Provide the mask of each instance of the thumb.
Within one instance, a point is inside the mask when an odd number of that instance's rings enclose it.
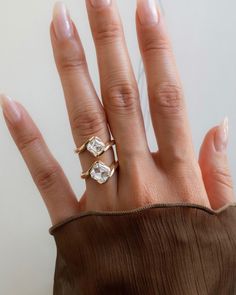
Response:
[[[228,118],[225,118],[223,122],[220,125],[213,128],[208,132],[204,140],[200,150],[199,160],[199,164],[202,172],[203,179],[212,209],[218,209],[229,203],[234,201],[233,183],[230,171],[227,155],[228,136],[229,132],[228,123]]]

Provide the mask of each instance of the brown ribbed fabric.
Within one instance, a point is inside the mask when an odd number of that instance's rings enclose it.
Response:
[[[54,287],[54,295],[108,295],[134,294],[151,295],[155,294],[166,295],[203,295],[207,294],[218,295],[227,295],[236,294],[236,204],[234,203],[218,211],[214,211],[201,206],[187,204],[157,204],[127,212],[86,212],[67,220],[63,223],[53,227],[50,231],[54,236],[57,247],[57,256]]]

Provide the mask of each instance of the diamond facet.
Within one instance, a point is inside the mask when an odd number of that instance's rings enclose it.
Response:
[[[96,137],[93,138],[93,139],[89,141],[86,147],[88,151],[94,155],[96,157],[98,156],[104,151],[105,145],[100,138]]]
[[[95,163],[91,169],[90,172],[91,177],[99,183],[102,184],[106,182],[110,176],[111,168],[106,165],[100,161],[101,162],[95,162]]]

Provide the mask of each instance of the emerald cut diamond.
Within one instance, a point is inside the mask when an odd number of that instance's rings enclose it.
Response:
[[[86,147],[88,151],[94,155],[96,157],[100,155],[104,152],[105,146],[105,145],[99,137],[94,137],[88,142]]]

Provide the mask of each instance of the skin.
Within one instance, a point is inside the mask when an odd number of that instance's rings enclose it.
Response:
[[[66,218],[83,211],[92,210],[111,211],[132,209],[154,203],[193,203],[217,209],[233,201],[234,194],[226,151],[216,151],[214,144],[216,134],[221,126],[216,126],[208,132],[203,142],[199,156],[195,155],[183,92],[163,17],[158,11],[158,23],[142,24],[138,10],[136,20],[138,41],[145,68],[151,116],[159,151],[151,153],[148,146],[140,104],[138,88],[126,46],[121,22],[115,1],[109,6],[100,8],[92,6],[91,1],[86,1],[87,11],[96,50],[101,86],[101,103],[90,78],[84,50],[74,23],[70,19],[70,24],[73,28],[73,34],[68,38],[58,38],[54,20],[50,29],[52,45],[56,63],[63,87],[73,138],[77,147],[81,146],[90,137],[96,135],[106,142],[111,138],[108,126],[116,143],[119,167],[107,183],[101,185],[91,179],[86,180],[86,190],[79,200],[73,191],[60,166],[48,149],[40,132],[23,106],[16,102],[21,115],[15,122],[10,121],[6,115],[7,101],[2,104],[5,119],[10,132],[26,163],[47,207],[53,224],[60,222]],[[96,160],[88,152],[84,152],[79,157],[83,172]],[[110,165],[114,160],[113,150],[111,149],[101,156],[101,160]],[[138,9],[144,4],[139,0]]]

